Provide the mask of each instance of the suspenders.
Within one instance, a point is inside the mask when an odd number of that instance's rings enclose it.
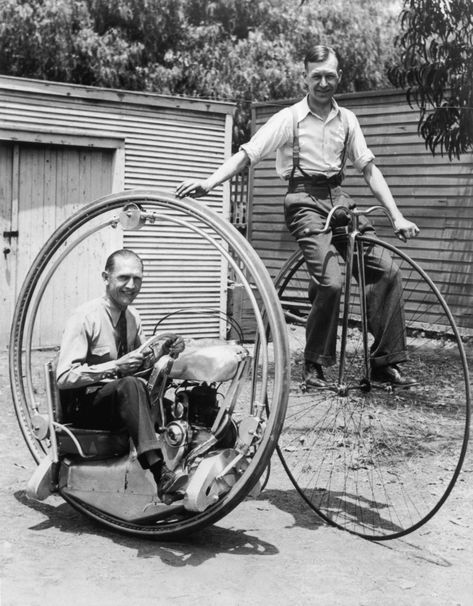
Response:
[[[296,169],[305,177],[309,179],[313,179],[313,176],[307,174],[300,166],[300,147],[298,131],[299,130],[296,109],[293,105],[291,109],[293,121],[293,135],[292,170],[289,178],[290,180],[294,179]],[[350,134],[348,119],[346,114],[343,108],[340,108],[340,114],[345,133],[345,137],[342,155],[340,172],[330,179],[336,178],[339,184],[343,181],[344,175],[344,169],[346,161],[348,139]]]
[[[294,178],[295,170],[298,169],[303,175],[304,173],[299,165],[300,153],[300,148],[298,132],[298,124],[296,108],[293,106],[291,109],[293,121],[293,130],[292,163],[292,169],[290,179]]]

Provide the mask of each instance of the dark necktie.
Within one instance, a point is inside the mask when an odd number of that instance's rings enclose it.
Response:
[[[126,312],[122,311],[119,318],[117,325],[118,333],[118,339],[117,354],[118,358],[124,356],[127,352],[127,329]]]

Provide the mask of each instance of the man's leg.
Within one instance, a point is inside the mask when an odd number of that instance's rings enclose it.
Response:
[[[158,457],[162,459],[151,413],[147,391],[144,382],[135,377],[130,376],[110,382],[97,391],[90,403],[83,403],[86,409],[82,412],[88,417],[88,427],[115,430],[126,429],[135,445],[140,463],[146,469],[149,465],[149,457],[145,453],[159,453]],[[153,455],[149,455],[154,459]]]
[[[393,384],[401,387],[405,387],[416,384],[416,380],[402,373],[397,365],[407,360],[407,349],[401,272],[388,251],[374,244],[365,248],[364,255],[368,328],[374,338],[370,351],[372,374],[374,380]]]
[[[340,269],[336,253],[330,245],[326,247],[327,241],[326,236],[317,236],[310,238],[302,238],[298,242],[303,253],[310,276],[309,297],[312,306],[307,320],[305,356],[305,360],[324,366],[330,366],[336,363],[336,341],[341,291],[342,285]]]
[[[306,235],[306,231],[319,230],[323,228],[331,203],[326,188],[319,189],[320,198],[302,191],[288,194],[285,201],[286,222],[289,230],[296,239],[302,251],[310,277],[309,296],[312,306],[307,322],[305,355],[306,361],[324,366],[334,365],[336,359],[336,338],[340,297],[342,282],[340,268],[335,249],[331,243],[332,234],[310,234]]]
[[[166,468],[155,431],[153,418],[145,383],[136,377],[130,376],[110,382],[105,385],[91,397],[85,397],[79,408],[79,418],[75,421],[81,426],[93,429],[126,430],[130,436],[136,448],[139,462],[144,469],[149,469],[155,479],[158,489],[158,497],[163,498],[166,493],[178,491],[186,477],[178,475]]]
[[[367,310],[369,329],[374,338],[371,348],[371,362],[373,367],[385,366],[404,362],[407,358],[407,353],[403,299],[402,294],[402,277],[399,269],[386,250],[376,246],[371,246],[365,252],[365,271],[367,291]]]

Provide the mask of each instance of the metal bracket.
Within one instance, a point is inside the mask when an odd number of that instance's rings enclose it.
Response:
[[[146,214],[142,210],[139,205],[132,203],[128,203],[123,209],[119,215],[119,221],[121,225],[124,230],[137,230],[141,229],[144,225],[146,221]]]

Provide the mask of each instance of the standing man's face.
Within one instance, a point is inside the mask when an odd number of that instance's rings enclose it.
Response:
[[[335,56],[330,54],[326,60],[322,62],[318,62],[308,63],[305,74],[305,82],[308,88],[309,100],[309,105],[313,104],[317,106],[324,106],[331,102],[331,100],[337,89],[342,74],[338,68],[338,62]]]
[[[102,275],[106,286],[106,294],[109,299],[114,302],[117,307],[122,310],[132,303],[140,291],[142,283],[142,266],[139,260],[133,257],[115,258],[115,265],[112,271],[103,273]]]

